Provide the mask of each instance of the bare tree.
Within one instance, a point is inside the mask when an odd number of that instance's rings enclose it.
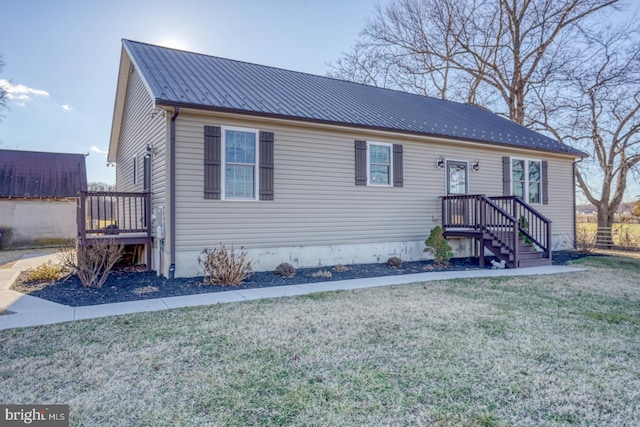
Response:
[[[389,86],[437,97],[479,104],[505,115],[517,123],[527,124],[526,108],[532,91],[544,86],[564,62],[573,56],[569,42],[586,18],[598,11],[614,6],[620,0],[394,0],[384,8],[378,6],[375,15],[362,32],[362,41],[333,66],[330,76],[390,87]]]
[[[8,108],[7,103],[7,93],[5,89],[1,84],[0,87],[0,119],[2,119],[3,115],[2,116],[2,111]],[[3,71],[5,64],[1,55],[0,56],[0,73]]]
[[[92,182],[88,183],[88,191],[98,191],[102,192],[109,191],[115,191],[115,184],[111,184],[103,182]]]
[[[564,72],[564,77],[555,88],[554,96],[541,96],[539,100],[541,108],[536,124],[553,134],[555,138],[589,152],[591,156],[578,165],[576,176],[579,187],[587,199],[597,208],[598,236],[597,244],[608,245],[612,243],[611,230],[615,213],[623,202],[628,180],[640,165],[640,30],[633,24],[583,33],[581,39],[575,41],[573,46],[579,54],[580,60],[569,63]]]

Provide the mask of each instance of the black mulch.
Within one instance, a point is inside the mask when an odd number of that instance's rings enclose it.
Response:
[[[428,272],[433,271],[456,271],[480,269],[477,258],[454,258],[448,268],[439,268],[430,261],[404,262],[401,268],[391,268],[384,264],[371,264],[349,265],[346,272],[336,272],[331,267],[298,269],[294,278],[284,278],[276,275],[272,272],[257,272],[240,286],[202,285],[202,277],[190,278],[181,278],[170,280],[157,276],[155,272],[137,272],[118,270],[113,273],[102,288],[84,288],[75,275],[65,280],[46,284],[16,283],[11,289],[47,300],[74,307],[176,296],[235,290],[321,282],[330,281]],[[553,265],[562,265],[571,260],[583,257],[585,254],[569,251],[558,251],[553,253]],[[332,277],[313,277],[312,275],[321,270],[331,271]],[[492,268],[487,259],[487,269]]]

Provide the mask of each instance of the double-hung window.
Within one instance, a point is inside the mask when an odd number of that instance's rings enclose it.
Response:
[[[368,185],[392,186],[393,169],[392,154],[392,144],[375,142],[368,142],[367,146],[368,150],[367,157],[367,165]]]
[[[249,200],[256,200],[257,188],[258,188],[257,165],[256,160],[258,157],[258,131],[253,129],[231,128],[224,127],[223,132],[224,173],[223,176],[224,199]]]
[[[523,201],[534,204],[539,204],[543,201],[541,200],[542,190],[542,162],[539,160],[534,160],[511,158],[511,171],[512,195],[520,197]]]

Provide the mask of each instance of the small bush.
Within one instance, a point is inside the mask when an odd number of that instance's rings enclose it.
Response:
[[[74,270],[84,287],[94,288],[98,288],[102,287],[108,278],[114,267],[121,260],[124,250],[124,246],[118,244],[112,239],[102,239],[94,241],[91,245],[77,245],[77,249],[70,245],[63,247],[60,257],[63,265]]]
[[[232,245],[229,252],[221,242],[218,248],[205,248],[199,256],[198,261],[202,266],[205,273],[204,284],[215,284],[235,286],[239,285],[253,274],[253,268],[252,261],[247,259],[247,253],[242,247],[237,252]]]
[[[450,260],[453,256],[452,249],[443,235],[443,229],[439,226],[437,226],[432,229],[429,237],[425,242],[426,247],[424,251],[433,253],[435,262],[441,265],[448,265]]]
[[[387,265],[392,268],[400,268],[402,265],[402,260],[398,257],[394,256],[387,259]]]
[[[333,271],[338,272],[345,272],[349,270],[349,268],[341,264],[339,264],[333,267]]]
[[[576,228],[576,246],[577,250],[583,252],[587,253],[591,253],[595,247],[596,241],[597,231],[590,228],[584,224],[578,224]]]
[[[276,267],[275,272],[276,275],[287,278],[291,278],[295,276],[296,274],[296,270],[294,266],[288,263],[281,263]]]
[[[321,277],[324,278],[330,278],[332,277],[332,273],[329,271],[325,269],[323,269],[316,272],[312,273],[312,277],[317,278]]]
[[[21,280],[24,282],[33,282],[37,283],[48,282],[52,282],[60,279],[69,274],[71,270],[62,264],[49,261],[37,267],[26,269],[21,276]]]

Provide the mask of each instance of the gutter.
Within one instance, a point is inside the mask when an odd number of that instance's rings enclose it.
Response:
[[[177,108],[190,109],[255,117],[289,121],[311,124],[331,126],[337,126],[342,128],[367,130],[377,132],[390,132],[396,134],[408,135],[466,143],[480,144],[484,146],[494,146],[502,149],[507,148],[519,149],[531,151],[539,151],[549,153],[572,156],[588,157],[587,153],[572,148],[571,151],[556,150],[537,147],[514,145],[506,142],[489,140],[470,137],[464,137],[448,135],[388,127],[338,121],[273,113],[250,110],[243,110],[223,107],[209,106],[184,102],[176,102],[168,100],[156,99],[156,105]]]
[[[175,173],[176,169],[176,161],[175,157],[176,151],[176,127],[175,122],[180,112],[180,108],[174,105],[174,111],[171,118],[170,127],[170,199],[169,203],[170,207],[170,256],[169,279],[172,280],[175,278],[175,258],[176,245],[175,238],[176,234],[175,227],[176,222],[175,218],[176,212],[176,193],[175,195],[176,181]]]

